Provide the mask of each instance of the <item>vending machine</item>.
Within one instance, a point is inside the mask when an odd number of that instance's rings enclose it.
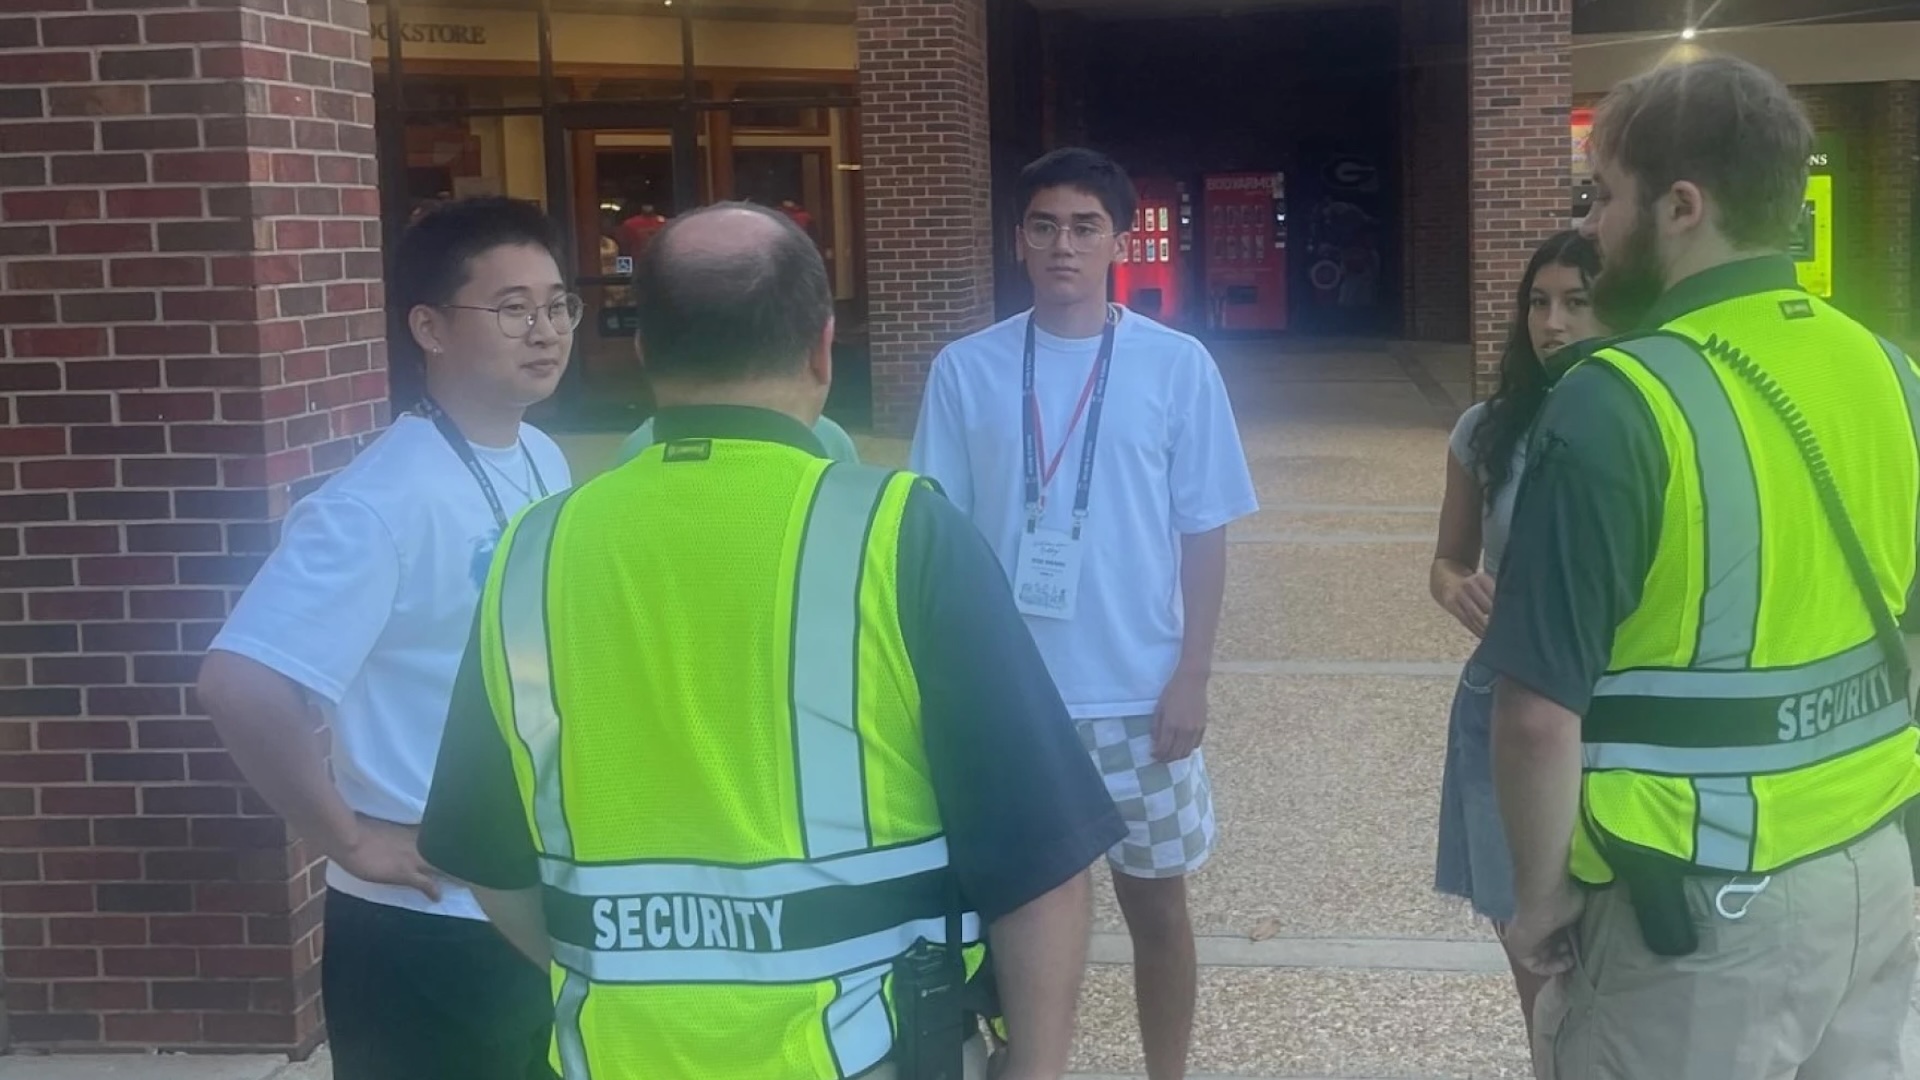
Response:
[[[1275,331],[1287,328],[1287,223],[1285,177],[1281,172],[1212,174],[1204,178],[1204,202],[1201,216],[1204,224],[1206,325],[1211,330],[1242,331]]]
[[[1120,224],[1127,232],[1127,243],[1115,268],[1115,297],[1131,309],[1165,323],[1177,325],[1183,321],[1182,305],[1187,289],[1185,283],[1192,247],[1193,206],[1184,184],[1155,177],[1137,182],[1138,206],[1133,222]]]

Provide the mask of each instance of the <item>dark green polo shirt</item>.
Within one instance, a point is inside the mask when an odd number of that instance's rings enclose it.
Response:
[[[968,518],[931,487],[919,487],[908,497],[900,537],[899,620],[921,698],[924,747],[953,865],[970,905],[990,922],[1045,894],[1092,863],[1125,835],[1125,828],[1034,643],[995,555]],[[485,692],[477,650],[471,640],[455,684],[447,725],[419,838],[419,850],[430,863],[453,878],[502,891],[529,888],[540,882],[537,859],[503,737]],[[791,417],[759,409],[717,406],[662,410],[656,421],[659,440],[726,438],[786,444],[823,458],[827,452],[813,432]],[[644,745],[648,723],[726,723],[739,718],[637,717],[632,737]],[[724,678],[725,655],[708,659]]]
[[[1638,392],[1618,372],[1602,363],[1587,363],[1568,371],[1549,395],[1536,422],[1496,592],[1493,618],[1478,656],[1488,667],[1583,715],[1611,657],[1616,629],[1638,606],[1659,538],[1669,466],[1653,416]],[[1742,296],[1799,287],[1793,262],[1784,256],[1766,256],[1719,266],[1677,283],[1652,307],[1644,329],[1651,330],[1693,311]],[[1559,371],[1608,343],[1601,341],[1574,347]]]

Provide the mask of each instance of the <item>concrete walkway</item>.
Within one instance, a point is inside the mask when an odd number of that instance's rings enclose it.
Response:
[[[330,1061],[324,1048],[306,1062],[290,1063],[285,1056],[253,1055],[215,1056],[205,1055],[150,1055],[22,1056],[0,1057],[0,1080],[333,1080]]]
[[[1429,601],[1426,589],[1448,429],[1468,397],[1465,349],[1355,345],[1219,349],[1265,508],[1234,531],[1208,747],[1223,832],[1219,854],[1193,884],[1192,907],[1200,933],[1201,997],[1192,1065],[1197,1079],[1487,1080],[1529,1076],[1523,1030],[1503,956],[1483,926],[1429,889],[1447,706],[1470,638]],[[1075,1068],[1085,1080],[1138,1080],[1142,1066],[1133,1013],[1128,940],[1103,874]],[[284,1061],[150,1058],[109,1062],[0,1060],[0,1080],[326,1080],[323,1061],[288,1069]],[[569,441],[578,476],[603,467],[618,441],[610,438]],[[905,456],[898,442],[863,439],[863,454],[884,462]]]
[[[1216,349],[1230,387],[1264,510],[1234,530],[1207,745],[1221,821],[1220,852],[1192,885],[1192,909],[1200,933],[1201,995],[1192,1064],[1196,1074],[1238,1077],[1526,1077],[1528,1069],[1522,1026],[1499,947],[1461,908],[1431,894],[1433,838],[1448,702],[1471,640],[1427,598],[1426,584],[1441,489],[1447,431],[1469,397],[1467,350],[1357,344]],[[1141,1071],[1124,924],[1103,890],[1075,1066],[1089,1075],[1129,1076]]]

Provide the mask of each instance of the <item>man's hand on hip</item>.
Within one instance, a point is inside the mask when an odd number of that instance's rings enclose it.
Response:
[[[1552,976],[1571,970],[1575,961],[1575,931],[1585,905],[1585,895],[1568,879],[1564,879],[1561,887],[1554,894],[1532,901],[1521,899],[1513,922],[1506,927],[1503,936],[1509,952],[1531,971],[1541,976]]]
[[[413,888],[436,902],[440,897],[440,879],[418,851],[418,829],[356,814],[356,828],[346,847],[332,856],[349,873],[364,881]]]

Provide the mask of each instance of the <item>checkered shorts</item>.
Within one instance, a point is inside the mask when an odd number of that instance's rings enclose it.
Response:
[[[1161,878],[1185,876],[1199,869],[1210,856],[1217,831],[1210,784],[1202,751],[1196,750],[1189,758],[1169,764],[1155,760],[1152,753],[1152,716],[1084,719],[1077,721],[1079,733],[1127,826],[1129,834],[1108,853],[1113,870],[1133,877]]]

